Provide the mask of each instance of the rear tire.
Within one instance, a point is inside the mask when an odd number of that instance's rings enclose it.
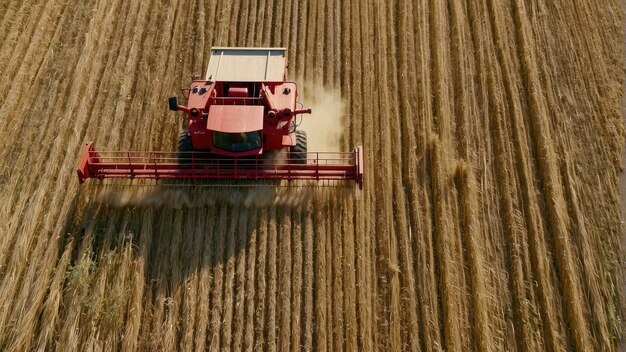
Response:
[[[179,135],[178,140],[178,161],[181,168],[191,168],[192,165],[191,152],[193,152],[193,147],[192,143],[191,136],[187,130],[182,130]]]
[[[292,163],[297,164],[307,164],[307,136],[305,131],[295,131],[296,139],[296,145],[290,147],[290,158]]]

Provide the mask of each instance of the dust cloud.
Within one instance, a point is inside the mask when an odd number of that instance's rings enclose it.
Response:
[[[325,86],[319,82],[307,82],[302,79],[297,79],[296,82],[300,82],[299,87],[299,100],[304,104],[304,108],[310,107],[313,112],[309,115],[305,114],[297,117],[299,125],[298,129],[307,132],[308,151],[331,152],[338,152],[342,151],[342,142],[344,134],[344,126],[343,119],[345,112],[345,102],[342,98],[340,90],[335,88]]]

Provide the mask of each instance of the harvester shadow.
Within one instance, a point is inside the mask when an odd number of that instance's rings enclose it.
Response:
[[[78,204],[83,220],[70,226],[69,232],[83,234],[79,241],[90,241],[89,247],[79,243],[75,248],[91,247],[93,264],[97,272],[101,265],[112,257],[123,256],[127,249],[131,251],[133,264],[142,263],[144,290],[151,290],[152,305],[163,304],[162,300],[180,296],[190,284],[204,285],[206,280],[213,281],[210,286],[218,285],[215,280],[221,278],[223,285],[233,285],[234,272],[241,269],[238,262],[252,251],[250,240],[254,237],[253,247],[263,242],[267,252],[270,223],[279,226],[287,221],[293,223],[312,216],[311,202],[320,202],[324,199],[307,190],[278,190],[272,187],[258,188],[227,189],[170,187],[156,188],[102,187],[93,191],[83,204]],[[274,239],[278,247],[285,239]],[[284,235],[274,227],[278,238]]]

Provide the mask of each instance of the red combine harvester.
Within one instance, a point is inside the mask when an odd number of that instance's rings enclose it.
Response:
[[[285,48],[212,48],[206,79],[193,79],[189,88],[182,91],[187,104],[179,105],[176,97],[169,97],[169,110],[184,112],[188,119],[188,128],[183,130],[179,138],[178,152],[97,151],[92,141],[86,144],[77,171],[80,184],[89,178],[163,179],[292,180],[353,180],[362,190],[363,182],[363,151],[360,145],[351,152],[312,152],[307,150],[306,132],[298,130],[297,115],[311,113],[311,109],[297,109],[297,84],[287,80]]]

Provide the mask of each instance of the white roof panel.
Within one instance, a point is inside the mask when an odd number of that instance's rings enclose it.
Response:
[[[283,81],[285,77],[286,57],[286,48],[251,48],[235,47],[231,48],[221,47],[214,47],[211,51],[211,55],[208,66],[206,80],[217,81]]]

